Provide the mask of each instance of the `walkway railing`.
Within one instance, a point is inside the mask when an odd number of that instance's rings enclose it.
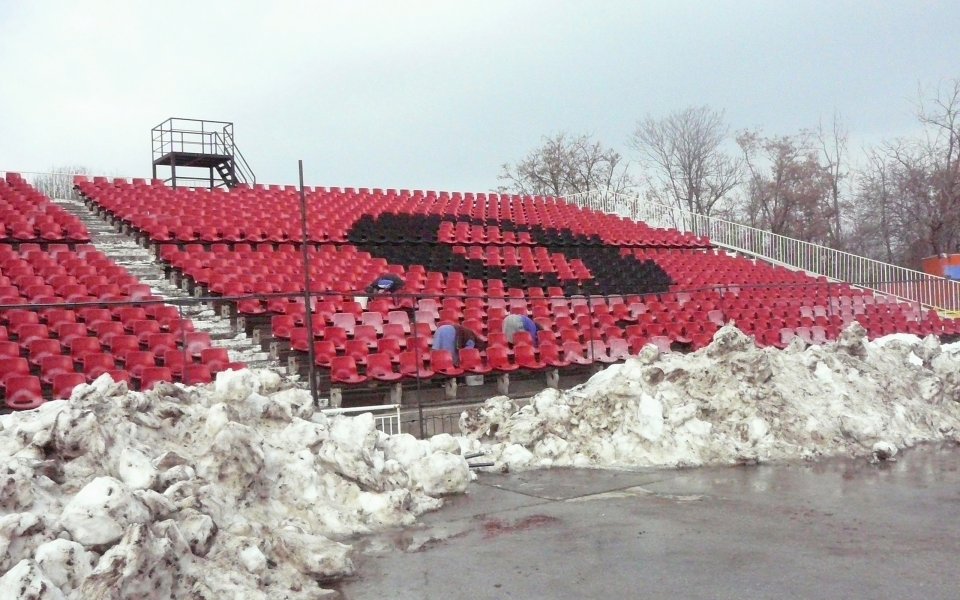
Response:
[[[778,264],[828,278],[835,281],[842,281],[881,293],[916,302],[941,310],[960,311],[960,283],[940,277],[787,237],[745,225],[645,200],[641,197],[602,190],[565,196],[567,201],[580,207],[637,220],[658,228],[670,228],[708,238],[716,246],[756,256]]]

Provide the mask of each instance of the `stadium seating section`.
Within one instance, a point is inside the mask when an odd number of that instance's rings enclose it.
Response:
[[[59,207],[15,173],[8,173],[4,179],[0,179],[0,236],[4,242],[89,242],[90,238],[86,228],[78,218]]]
[[[313,343],[317,362],[336,384],[350,385],[417,377],[444,378],[460,375],[566,368],[620,361],[651,343],[665,351],[698,349],[709,343],[719,326],[732,321],[764,346],[785,347],[796,337],[813,344],[836,338],[845,325],[857,319],[872,337],[894,332],[960,334],[955,322],[909,303],[726,252],[702,238],[580,208],[556,198],[497,194],[342,188],[307,188],[307,247],[310,271],[312,331],[307,331],[303,294],[304,276],[301,258],[300,194],[293,186],[241,186],[231,191],[167,187],[158,181],[79,178],[74,183],[90,204],[158,246],[158,259],[206,294],[226,297],[242,315],[267,322],[270,336],[303,356]],[[473,329],[490,344],[485,351],[465,351],[456,367],[448,354],[429,351],[431,333],[443,323],[460,323]],[[530,315],[542,329],[538,347],[522,339],[509,346],[501,332],[503,318],[510,314]],[[363,306],[364,286],[385,271],[398,274],[406,281],[401,295],[375,297]]]
[[[46,399],[68,397],[75,386],[108,371],[116,378],[148,387],[159,381],[209,382],[211,374],[198,367],[208,367],[212,374],[226,366],[221,362],[207,364],[199,351],[180,363],[179,369],[172,373],[147,369],[168,367],[164,350],[177,352],[211,345],[208,333],[194,332],[191,321],[180,318],[179,308],[161,302],[148,287],[89,243],[90,235],[81,222],[34,189],[14,172],[0,179],[0,217],[6,232],[0,251],[0,392],[8,409],[34,408]],[[123,304],[131,301],[143,302],[137,306]],[[183,362],[190,364],[184,373]]]

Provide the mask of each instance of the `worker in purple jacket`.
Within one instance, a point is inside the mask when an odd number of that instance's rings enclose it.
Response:
[[[509,344],[513,344],[514,335],[520,331],[527,331],[531,336],[534,348],[538,346],[538,334],[539,328],[533,320],[524,315],[510,314],[503,321],[503,331]]]

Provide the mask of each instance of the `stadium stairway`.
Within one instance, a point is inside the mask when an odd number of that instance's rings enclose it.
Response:
[[[167,279],[162,266],[156,261],[152,251],[139,245],[131,236],[120,231],[118,227],[96,213],[80,199],[52,199],[55,203],[81,220],[90,232],[91,240],[99,250],[151,287],[153,293],[165,298],[191,298],[190,294]],[[197,330],[208,332],[215,346],[227,348],[231,360],[244,362],[251,368],[269,368],[281,374],[286,374],[286,367],[280,365],[266,352],[227,316],[220,315],[208,304],[197,303],[183,306],[184,317],[192,320]]]

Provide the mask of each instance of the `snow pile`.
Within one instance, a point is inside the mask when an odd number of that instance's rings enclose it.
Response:
[[[375,429],[372,415],[328,417],[314,410],[308,393],[297,389],[278,390],[276,373],[244,371],[220,373],[214,385],[195,388],[166,384],[146,393],[131,392],[105,375],[89,386],[79,386],[69,401],[49,402],[37,410],[0,416],[0,599],[127,598],[270,598],[301,599],[325,597],[324,581],[352,573],[351,548],[342,542],[347,536],[412,523],[418,515],[442,505],[441,495],[464,492],[471,475],[457,441],[449,435],[422,442],[409,435],[388,436]]]
[[[926,441],[960,440],[960,357],[952,346],[941,347],[937,339],[900,334],[868,343],[863,328],[854,322],[834,344],[806,347],[799,339],[784,351],[756,347],[750,338],[731,325],[719,330],[710,346],[690,355],[662,354],[649,345],[637,357],[600,372],[584,384],[567,391],[546,389],[521,408],[505,397],[497,397],[461,415],[460,427],[464,434],[502,468],[520,469],[553,466],[606,467],[691,466],[819,457],[838,454],[892,457],[898,449]]]

